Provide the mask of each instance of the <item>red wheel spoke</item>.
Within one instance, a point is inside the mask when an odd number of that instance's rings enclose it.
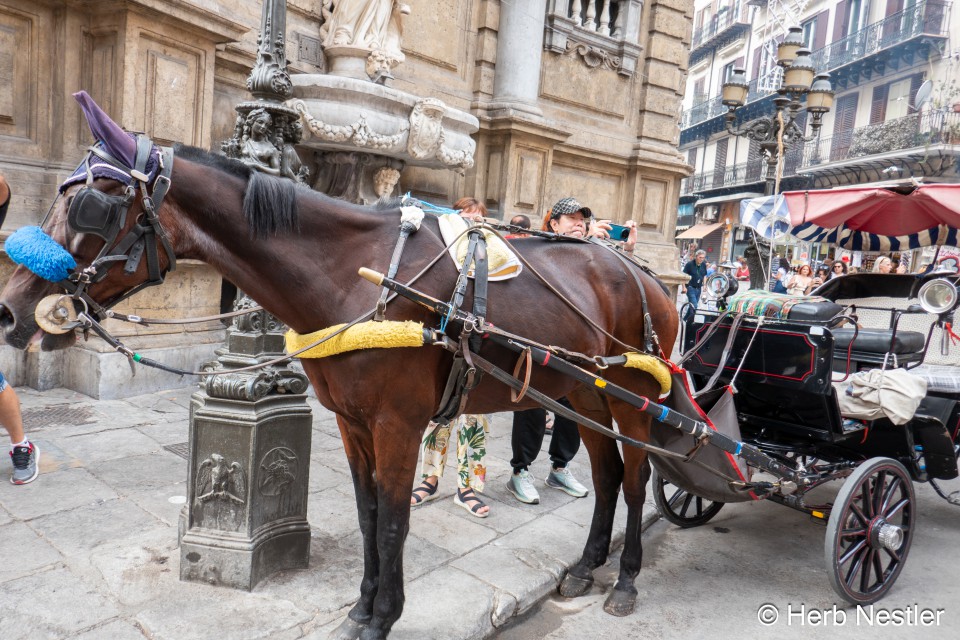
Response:
[[[858,551],[856,556],[847,573],[845,580],[846,585],[849,589],[853,589],[852,585],[855,579],[862,568],[863,562],[863,557],[865,554],[865,549],[861,547]]]
[[[871,575],[873,570],[876,553],[874,549],[868,549],[865,554],[865,555],[860,575],[860,593],[866,593],[869,591]]]
[[[685,493],[682,489],[678,488],[676,490],[669,499],[668,502],[671,508],[674,507],[679,500]]]
[[[838,560],[838,564],[845,564],[849,559],[862,551],[866,546],[866,540],[862,540],[857,543],[851,546]]]
[[[885,519],[889,521],[899,514],[903,513],[905,518],[909,516],[907,509],[909,502],[908,498],[903,498],[885,513]]]
[[[886,513],[889,508],[891,502],[894,498],[895,493],[901,488],[901,481],[899,477],[894,476],[884,492],[882,503],[878,512],[882,514]]]
[[[876,576],[876,585],[882,585],[884,581],[884,569],[881,555],[878,550],[873,550],[873,569]]]

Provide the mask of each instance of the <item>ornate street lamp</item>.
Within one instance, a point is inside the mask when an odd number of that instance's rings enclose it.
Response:
[[[786,39],[778,47],[778,64],[784,68],[782,84],[774,101],[776,112],[773,116],[758,118],[740,129],[735,129],[736,111],[746,103],[749,89],[744,70],[736,68],[727,82],[723,85],[721,101],[729,109],[725,115],[726,129],[731,135],[747,137],[758,142],[767,160],[765,195],[774,195],[776,188],[776,176],[780,153],[779,141],[781,136],[784,150],[797,144],[814,140],[822,124],[823,115],[832,108],[834,94],[827,74],[816,75],[809,50],[803,47],[800,27],[791,27]],[[810,124],[812,133],[808,138],[796,121],[802,107],[801,100],[806,96],[806,111],[812,115]]]

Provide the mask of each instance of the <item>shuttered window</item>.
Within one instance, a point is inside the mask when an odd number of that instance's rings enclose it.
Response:
[[[845,159],[849,148],[855,123],[858,100],[858,92],[842,96],[836,101],[834,127],[830,154],[831,160]]]
[[[882,123],[885,119],[887,109],[888,91],[888,84],[883,84],[874,87],[871,106],[870,118],[869,123],[874,124]]]
[[[726,167],[728,144],[729,138],[722,138],[717,141],[716,148],[716,156],[714,168],[713,185],[715,187],[723,186],[724,178]]]

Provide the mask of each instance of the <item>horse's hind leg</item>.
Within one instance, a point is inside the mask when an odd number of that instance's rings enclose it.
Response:
[[[642,554],[641,528],[643,507],[645,500],[646,485],[650,476],[650,466],[646,451],[630,446],[624,446],[623,492],[627,508],[627,519],[625,536],[618,578],[604,605],[604,610],[611,615],[624,616],[631,614],[634,610],[638,592],[634,584],[641,568]],[[650,417],[639,413],[631,407],[621,403],[616,403],[614,410],[622,433],[647,442],[651,420]]]
[[[605,563],[609,553],[614,518],[623,472],[623,467],[616,441],[604,435],[582,428],[580,432],[590,458],[595,497],[595,504],[590,530],[581,559],[569,569],[559,587],[560,594],[566,597],[575,597],[585,594],[593,583],[593,570]],[[606,404],[594,390],[584,389],[570,393],[569,399],[579,413],[606,426],[612,426],[612,419]]]

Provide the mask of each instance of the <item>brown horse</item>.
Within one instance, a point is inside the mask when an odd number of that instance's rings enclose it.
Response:
[[[297,332],[306,333],[349,321],[373,309],[381,289],[356,276],[359,267],[386,271],[400,226],[400,208],[376,209],[352,205],[256,172],[237,162],[190,147],[177,147],[169,191],[158,210],[159,223],[177,257],[205,261]],[[401,614],[404,602],[402,550],[409,527],[410,489],[414,483],[420,441],[425,425],[437,411],[453,357],[444,349],[428,346],[417,348],[373,349],[302,361],[321,403],[336,414],[354,483],[365,557],[359,600],[332,638],[384,639]],[[609,333],[627,344],[641,344],[643,330],[640,279],[662,351],[670,354],[679,323],[674,305],[656,278],[636,268],[636,279],[610,250],[593,243],[529,238],[513,242],[515,249],[560,292]],[[607,602],[607,611],[624,616],[632,611],[637,592],[634,583],[641,564],[640,521],[649,467],[644,451],[626,446],[621,458],[616,441],[581,428],[591,461],[596,500],[590,533],[581,560],[569,570],[560,589],[564,595],[582,595],[590,586],[593,572],[608,556],[615,508],[621,485],[628,505],[628,522],[619,578]],[[557,345],[586,354],[618,354],[625,349],[586,322],[527,269],[517,279],[491,283],[487,319],[497,327],[545,344]],[[567,395],[576,409],[609,425],[614,418],[622,434],[646,441],[651,419],[625,403],[579,392],[574,380],[538,367],[530,384],[554,398]],[[39,332],[33,313],[38,300],[61,289],[19,265],[0,296],[0,323],[8,343],[22,350]],[[43,229],[76,258],[78,272],[91,263],[105,242],[98,236],[75,232],[68,223],[67,212],[81,184],[67,188],[46,222]],[[435,217],[427,216],[421,229],[410,237],[396,280],[407,282],[444,249]],[[468,398],[467,413],[510,411],[535,406],[529,399],[513,404],[507,387],[486,376]],[[87,290],[92,300],[110,302],[148,278],[145,260],[131,275],[119,265]],[[445,257],[416,281],[416,288],[439,299],[448,299],[458,275],[454,265]],[[634,369],[610,368],[605,377],[639,394],[655,398],[659,389],[653,378]],[[434,327],[439,318],[404,298],[388,303],[387,319],[417,320]],[[484,342],[479,354],[502,368],[512,368],[517,356],[501,347]],[[91,187],[109,195],[122,195],[125,187],[115,179],[97,178]],[[75,336],[42,335],[44,349],[67,347]],[[136,197],[119,237],[143,214],[143,201]],[[164,249],[157,249],[163,271],[169,266]]]

